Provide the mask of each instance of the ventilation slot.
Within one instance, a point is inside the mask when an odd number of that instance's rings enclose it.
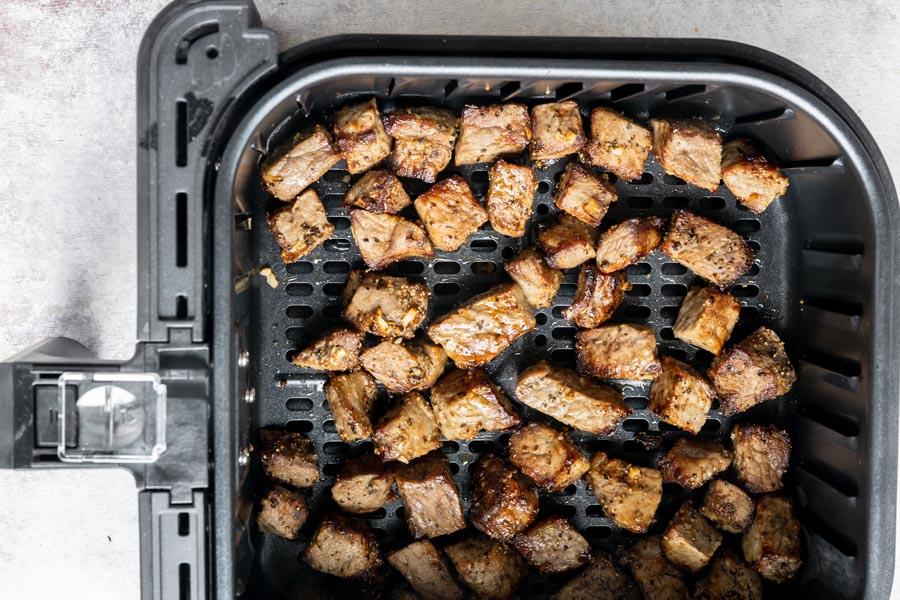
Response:
[[[678,186],[683,186],[687,183],[682,179],[678,177],[664,173],[663,178],[663,183],[667,185]]]
[[[840,157],[828,157],[824,158],[799,161],[783,162],[779,166],[782,171],[810,171],[815,172],[834,168],[842,170],[843,166]]]
[[[673,276],[680,276],[685,274],[688,270],[686,267],[678,263],[666,263],[661,266],[661,270],[664,275]]]
[[[176,296],[176,320],[184,320],[188,318],[188,300],[187,296],[182,294]]]
[[[291,283],[286,286],[286,294],[293,296],[310,296],[314,293],[314,289],[311,284],[303,283]]]
[[[848,498],[857,498],[859,493],[857,484],[853,481],[844,473],[826,464],[814,459],[808,459],[797,467],[833,488]]]
[[[857,377],[861,374],[861,367],[859,362],[849,358],[831,355],[814,351],[807,351],[803,357],[804,359],[813,364],[848,378]]]
[[[704,210],[722,210],[725,206],[725,200],[720,197],[704,197],[699,199],[698,205],[699,209]]]
[[[861,316],[863,312],[863,307],[861,303],[856,301],[851,301],[830,297],[805,297],[802,301],[804,305],[827,311],[849,316]]]
[[[185,192],[176,193],[176,267],[183,268],[188,265],[188,196]]]
[[[178,535],[181,537],[187,537],[190,533],[190,514],[184,512],[178,514]]]
[[[639,263],[630,265],[625,268],[625,271],[628,276],[645,276],[650,274],[652,269],[651,265],[648,263]]]
[[[458,80],[454,79],[448,82],[444,87],[444,96],[449,97],[459,86]]]
[[[455,274],[459,273],[461,267],[459,263],[455,262],[436,262],[431,266],[436,274],[448,275],[449,274]]]
[[[644,92],[646,88],[645,84],[635,83],[630,84],[625,84],[611,90],[610,93],[610,100],[613,102],[618,102]]]
[[[553,339],[558,340],[573,340],[578,330],[573,327],[557,327],[552,330],[552,335]]]
[[[306,412],[312,410],[313,406],[312,400],[308,398],[292,398],[287,400],[286,405],[287,410],[295,412]]]
[[[308,318],[313,315],[313,310],[311,306],[295,305],[291,305],[286,310],[286,317],[294,319],[301,319]]]
[[[813,515],[811,511],[798,511],[801,521],[815,534],[822,538],[842,554],[849,557],[855,557],[857,554],[857,546],[855,542],[843,534],[835,530],[832,525],[821,519]]]
[[[784,108],[779,108],[777,109],[749,114],[735,118],[734,123],[736,125],[747,124],[755,124],[778,119],[785,119],[792,118],[794,113],[790,109]]]
[[[402,261],[395,264],[394,267],[399,274],[406,275],[419,275],[425,271],[425,264],[417,261]],[[455,264],[454,262],[449,264]]]
[[[498,246],[497,242],[493,240],[489,239],[476,239],[471,242],[469,246],[472,251],[477,252],[492,252],[496,250]]]
[[[665,208],[672,209],[682,209],[688,206],[688,197],[667,197],[663,199],[662,203]]]
[[[858,436],[860,431],[859,426],[851,417],[837,414],[823,410],[815,405],[807,404],[803,404],[800,409],[800,413],[815,422],[848,438]]]
[[[179,563],[179,574],[178,578],[179,582],[179,600],[191,600],[192,595],[191,592],[191,571],[190,564],[186,563]]]
[[[176,160],[176,166],[183,167],[187,166],[188,144],[188,108],[187,101],[183,99],[176,100],[176,144],[175,148]]]
[[[864,244],[861,239],[853,237],[847,237],[836,235],[825,235],[817,237],[811,237],[807,239],[805,249],[847,255],[862,255],[864,252]]]
[[[561,101],[569,99],[577,95],[584,90],[584,86],[582,82],[567,82],[556,87],[555,94],[556,101]]]
[[[287,264],[285,268],[288,274],[306,274],[311,273],[314,269],[313,263],[305,261],[292,263]]]
[[[499,89],[499,94],[502,100],[507,100],[518,94],[521,90],[521,83],[517,81],[511,81],[502,85]]]
[[[707,89],[705,85],[692,84],[670,90],[665,93],[666,102],[673,102],[681,99],[706,93]]]

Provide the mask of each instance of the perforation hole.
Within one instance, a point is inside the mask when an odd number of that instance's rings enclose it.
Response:
[[[648,398],[644,397],[625,397],[624,401],[626,405],[635,410],[642,410],[647,409],[649,402]]]
[[[569,363],[574,362],[576,357],[574,349],[559,348],[553,350],[551,354],[551,360],[563,363]]]
[[[433,292],[435,295],[448,296],[457,295],[460,291],[460,286],[455,283],[442,283],[436,284],[433,288]]]
[[[497,242],[493,240],[489,239],[477,239],[472,241],[469,245],[471,250],[475,252],[492,252],[496,250],[498,246]]]
[[[313,406],[312,400],[308,398],[292,398],[287,400],[286,405],[287,410],[297,412],[304,412],[312,410]]]
[[[741,234],[746,235],[759,231],[761,227],[760,222],[756,219],[740,219],[734,223],[733,230]]]
[[[660,330],[660,338],[667,341],[671,341],[675,339],[674,332],[673,334],[673,329],[669,327],[665,327]]]
[[[645,297],[650,296],[651,292],[651,287],[646,284],[633,284],[630,290],[629,289],[626,293],[627,296],[636,297]]]
[[[480,170],[478,171],[473,171],[471,174],[471,179],[473,183],[483,184],[487,184],[489,180],[489,176],[487,171]]]
[[[547,341],[547,340],[546,336],[542,334],[538,334],[533,338],[533,342],[535,346],[542,347],[546,345]]]
[[[760,243],[754,240],[750,240],[747,242],[748,246],[754,254],[758,254],[761,249],[761,247]]]
[[[343,292],[345,285],[344,283],[330,283],[323,286],[323,293],[328,296],[340,296]]]
[[[292,305],[287,307],[285,313],[288,318],[299,319],[309,318],[313,313],[313,309],[311,306],[299,305]]]
[[[678,263],[666,263],[661,266],[661,271],[664,275],[673,276],[680,276],[686,274],[688,270],[686,267]]]
[[[452,462],[450,463],[449,464],[449,469],[452,475],[455,475],[459,473],[460,467],[457,463],[453,462]]]
[[[663,319],[670,320],[675,320],[681,307],[675,306],[667,306],[660,309],[660,315]]]
[[[743,306],[740,310],[739,319],[744,320],[751,321],[756,319],[759,316],[760,312],[758,308],[754,306]]]
[[[625,200],[627,205],[630,209],[648,209],[652,206],[653,202],[652,198],[648,197],[631,197]]]
[[[351,225],[351,221],[348,217],[340,216],[335,216],[331,217],[328,217],[329,222],[333,225],[336,231],[341,231],[345,230],[350,229]]]
[[[323,267],[323,271],[328,274],[344,274],[348,273],[351,269],[349,264],[345,262],[341,261],[333,261],[324,263]]]
[[[504,260],[508,260],[512,259],[516,252],[514,248],[510,247],[504,247],[501,253],[501,255]]]
[[[311,296],[314,292],[314,288],[311,284],[303,283],[291,283],[286,286],[286,293],[291,296],[303,296],[301,297]]]
[[[651,264],[647,263],[635,263],[637,264],[630,265],[625,268],[625,271],[628,276],[645,276],[650,274],[652,270]]]
[[[329,477],[334,477],[340,472],[340,467],[339,463],[330,463],[322,466],[322,470],[323,474]]]
[[[627,318],[637,320],[645,320],[649,318],[651,314],[651,310],[649,307],[637,305],[630,305],[623,308],[623,313]]]
[[[752,284],[742,285],[734,286],[731,290],[732,295],[737,298],[750,298],[758,296],[760,291],[759,287]]]
[[[686,295],[687,291],[687,287],[682,284],[666,284],[661,287],[661,294],[666,297],[682,297]]]
[[[646,172],[638,179],[630,182],[631,185],[649,185],[653,183],[654,179],[653,174]]]
[[[443,261],[433,263],[433,269],[435,273],[445,275],[454,274],[459,273],[461,267],[459,263],[455,262]]]
[[[535,316],[536,323],[539,325],[545,325],[548,319],[545,313],[537,313]]]
[[[552,329],[551,335],[554,340],[573,340],[578,329],[574,327],[557,327]]]
[[[485,275],[494,273],[496,270],[496,264],[492,262],[475,262],[470,265],[470,269],[473,274],[480,275]]]
[[[543,216],[549,214],[550,208],[547,203],[539,203],[536,207],[535,212],[539,215]]]
[[[287,339],[295,341],[301,346],[305,346],[308,342],[310,338],[310,334],[305,327],[291,327],[286,330],[286,335]]]
[[[667,348],[667,354],[671,357],[677,360],[684,361],[687,359],[687,355],[685,351],[681,349],[677,348]]]
[[[686,182],[682,179],[678,177],[668,174],[663,174],[663,183],[667,185],[677,186],[681,186],[686,185]]]
[[[323,247],[326,251],[333,252],[348,252],[351,248],[351,244],[350,240],[344,239],[333,239],[335,238],[324,241]]]
[[[310,433],[313,429],[313,423],[308,420],[289,420],[285,426],[285,430],[289,432],[296,433]]]
[[[443,442],[441,450],[444,454],[451,455],[455,454],[459,451],[460,447],[459,443],[451,440],[448,440]]]
[[[586,528],[585,531],[586,536],[590,541],[603,540],[609,539],[612,535],[612,529],[607,526],[592,526]],[[592,516],[604,516],[602,509],[598,506],[591,506],[590,508],[595,508],[599,510],[600,513]]]
[[[538,183],[537,190],[538,194],[546,194],[550,191],[551,187],[549,182],[543,180]]]
[[[332,420],[327,420],[323,422],[322,428],[324,432],[329,433],[337,433],[335,422]]]
[[[300,261],[302,262],[297,262],[286,264],[285,267],[286,272],[290,274],[306,274],[311,273],[314,269],[313,263],[305,261]]]
[[[495,452],[497,448],[493,441],[489,440],[473,440],[468,443],[468,448],[471,453],[482,454]]]
[[[632,432],[645,431],[649,429],[649,422],[644,419],[627,419],[622,422],[622,428],[626,431]]]
[[[323,452],[328,455],[341,457],[346,455],[349,449],[347,444],[343,442],[326,442],[323,446]]]
[[[662,203],[665,208],[674,209],[682,209],[688,206],[688,197],[673,196],[671,197],[665,197]]]
[[[719,210],[725,208],[725,202],[724,198],[718,197],[702,197],[698,202],[698,207],[703,210]]]
[[[395,509],[394,514],[396,518],[401,520],[405,519],[405,510],[403,506],[400,506]]]
[[[331,169],[324,174],[323,179],[329,182],[345,182],[349,180],[350,176],[349,172],[345,170],[341,169]]]
[[[629,84],[624,84],[615,88],[610,91],[610,100],[613,102],[617,102],[645,91],[647,86],[641,83],[631,83]]]
[[[417,261],[402,261],[395,264],[394,267],[398,273],[405,275],[418,275],[424,272],[425,268],[425,264]]]
[[[713,433],[717,432],[721,429],[722,425],[718,420],[712,419],[707,419],[707,420],[701,429],[702,432]]]

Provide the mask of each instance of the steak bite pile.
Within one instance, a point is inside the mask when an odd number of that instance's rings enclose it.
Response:
[[[689,589],[682,572],[667,559],[662,550],[661,541],[657,535],[641,539],[625,553],[623,562],[630,571],[646,600],[689,600],[690,596]]]
[[[436,182],[437,174],[449,165],[457,135],[458,120],[450,111],[432,108],[411,108],[394,110],[383,117],[385,131],[394,138],[394,147],[389,160],[392,169],[397,176],[419,179],[428,183]]]
[[[460,439],[467,440],[474,439],[480,431],[500,431],[519,425],[521,420],[514,407],[500,388],[493,383],[484,371],[480,369],[465,370],[455,369],[444,375],[433,387],[430,399],[435,418],[443,436],[450,440]]]
[[[789,181],[779,168],[766,159],[761,150],[756,144],[746,139],[735,139],[725,144],[722,156],[722,178],[726,186],[738,200],[756,214],[761,214],[777,198],[786,194]]]
[[[536,234],[537,244],[544,253],[547,264],[554,268],[563,269],[573,268],[596,257],[595,245],[597,234],[593,228],[567,214],[563,213],[550,223],[543,223],[538,226]]]
[[[521,288],[529,304],[534,308],[545,308],[551,306],[553,299],[558,292],[564,278],[564,274],[561,270],[550,267],[543,259],[541,252],[532,246],[522,250],[511,260],[504,265],[505,270],[510,276]]]
[[[754,258],[753,252],[743,237],[728,228],[686,210],[679,209],[673,213],[668,230],[660,247],[661,251],[709,282],[721,288],[727,287],[735,283],[751,266]]]
[[[694,600],[763,600],[762,582],[758,574],[742,559],[732,552],[726,549],[721,549],[715,556],[705,576],[699,581],[694,596]]]
[[[665,356],[661,358],[662,371],[651,385],[649,409],[666,422],[694,434],[698,434],[704,425],[715,395],[712,385],[689,365],[676,359]]]
[[[314,570],[345,579],[371,580],[379,574],[383,566],[379,545],[365,521],[337,513],[331,513],[323,517],[320,525],[313,535],[308,546],[303,555],[305,560]]]
[[[394,463],[392,469],[398,492],[403,501],[408,528],[414,538],[431,538],[452,533],[464,529],[466,525],[458,490],[452,478],[447,459],[438,452],[433,452],[405,464]]]
[[[658,161],[669,175],[678,177],[690,184],[715,192],[721,179],[722,143],[718,132],[702,119],[676,120],[651,119],[650,123],[653,131],[653,151]]]
[[[657,470],[633,465],[619,459],[612,459],[605,453],[599,452],[591,459],[590,468],[584,476],[585,483],[595,495],[609,518],[619,526],[635,533],[644,533],[654,521],[654,517],[662,497],[662,474]]]
[[[665,481],[675,482],[685,487],[695,489],[701,487],[720,473],[724,472],[732,464],[733,454],[719,442],[711,439],[691,438],[679,438],[668,452],[658,460],[658,465]]]
[[[294,263],[331,237],[335,227],[328,221],[324,207],[315,191],[310,189],[297,196],[292,203],[277,210],[267,216],[269,228],[281,249],[282,262]]]
[[[478,598],[497,600],[505,600],[514,596],[527,575],[527,569],[521,556],[509,547],[480,534],[472,534],[457,542],[446,547],[445,551],[463,584],[475,593]]]
[[[573,321],[579,328],[595,328],[611,318],[624,299],[626,291],[632,288],[623,272],[608,274],[601,273],[593,264],[584,264],[580,270],[575,296],[571,304],[564,312],[566,319]]]
[[[416,257],[429,257],[433,255],[434,249],[424,229],[419,225],[400,216],[383,213],[374,213],[360,209],[350,210],[351,232],[358,247],[363,260],[370,269],[379,270],[401,260]]]
[[[539,486],[551,492],[561,490],[576,482],[589,468],[588,460],[567,434],[538,422],[532,422],[514,433],[509,439],[509,456],[512,463]]]
[[[384,170],[368,171],[355,183],[351,187],[344,196],[344,202],[346,206],[364,209],[373,213],[379,213],[396,214],[412,203],[402,184],[390,171]]]
[[[309,132],[298,134],[290,143],[278,149],[262,162],[260,169],[264,186],[276,198],[283,201],[292,200],[299,194],[328,171],[331,167],[341,159],[341,155],[335,147],[330,134],[324,127],[317,125]]]
[[[454,578],[444,557],[438,549],[428,540],[421,540],[410,544],[387,555],[387,562],[400,573],[417,593],[425,598],[437,600],[461,600],[464,596],[464,591]]]
[[[533,167],[516,165],[499,160],[489,170],[489,187],[486,200],[486,206],[493,229],[501,234],[512,237],[521,237],[525,235],[527,223],[531,216],[535,193],[538,183]]]
[[[342,441],[348,443],[356,440],[369,438],[372,434],[372,413],[375,401],[378,395],[378,390],[374,378],[364,371],[355,371],[349,373],[333,374],[324,386],[324,393],[334,418],[335,427]]]
[[[599,236],[596,251],[596,260],[597,268],[603,273],[613,273],[638,262],[647,256],[658,247],[661,241],[665,222],[661,217],[644,217],[629,219],[611,227]]]
[[[489,220],[488,212],[475,198],[467,182],[458,175],[454,175],[435,184],[416,198],[413,204],[424,225],[435,248],[444,251],[457,251],[473,233]]]
[[[260,507],[257,519],[257,524],[261,532],[274,534],[291,540],[295,539],[308,516],[306,497],[300,492],[288,489],[278,485],[272,485],[260,501]]]
[[[401,341],[386,340],[375,346],[364,350],[360,357],[360,361],[363,367],[390,392],[402,393],[414,390],[423,390],[432,386],[443,372],[446,362],[446,355],[440,347],[423,340]]]
[[[262,447],[260,457],[266,475],[275,480],[295,487],[306,488],[314,486],[319,479],[318,458],[309,439],[300,433],[271,429],[261,429],[260,434]]]
[[[605,553],[597,551],[588,566],[573,577],[553,596],[551,600],[640,600],[641,595],[639,590],[631,578]]]
[[[747,425],[734,425],[731,435],[734,452],[734,467],[737,477],[747,491],[754,494],[777,491],[783,487],[782,478],[788,467],[791,449],[791,442],[788,433],[773,426]]]
[[[411,392],[403,396],[382,418],[374,429],[373,438],[376,453],[386,462],[396,460],[404,463],[441,447],[440,436],[430,406],[422,395],[416,392]]]
[[[518,471],[507,461],[488,454],[479,460],[472,475],[471,487],[472,501],[469,518],[473,526],[490,537],[500,541],[507,542],[523,531],[535,520],[538,510],[538,493],[533,483]]]
[[[740,311],[740,304],[730,293],[720,291],[713,287],[692,287],[687,294],[679,310],[678,316],[672,330],[675,337],[687,343],[705,350],[715,355],[720,353],[738,320]]]
[[[482,106],[466,105],[463,109],[461,118],[459,139],[456,145],[455,165],[459,166],[492,161],[500,157],[518,154],[527,149],[532,137],[531,120],[526,105],[514,103],[507,103],[498,105]]]
[[[296,353],[292,359],[293,365],[311,369],[329,371],[348,371],[359,367],[359,357],[362,346],[362,335],[358,332],[341,327],[330,330],[324,334],[305,349]]]
[[[365,102],[345,107],[336,113],[334,119],[334,137],[342,157],[346,160],[348,173],[354,174],[366,171],[379,163],[391,153],[392,139],[385,131],[375,98]]]
[[[560,573],[575,569],[590,561],[590,545],[584,537],[565,517],[554,515],[537,522],[524,532],[515,537],[513,544],[529,563],[542,573]]]
[[[579,108],[576,102],[570,100],[562,102],[537,105],[531,109],[531,117],[533,136],[530,151],[531,159],[540,167],[546,166],[570,154],[578,152],[584,145],[587,140],[583,130],[582,119]]]
[[[345,512],[361,514],[376,511],[392,498],[393,476],[385,467],[382,461],[373,454],[365,454],[342,461],[339,472],[331,489],[331,495],[337,505]]]
[[[599,226],[610,206],[618,197],[615,187],[605,179],[595,176],[592,172],[577,161],[573,161],[568,164],[560,180],[559,185],[554,196],[554,201],[557,207],[586,224],[593,227]]]
[[[662,548],[667,558],[677,566],[689,572],[696,572],[706,566],[722,542],[722,535],[688,501],[681,506],[666,529],[662,537]]]
[[[576,335],[576,351],[578,370],[584,374],[604,379],[637,380],[652,380],[662,372],[662,365],[657,356],[657,348],[656,339],[652,328],[642,325],[621,324],[617,325],[604,325],[598,328],[580,331]]]
[[[755,516],[751,525],[744,535],[742,541],[742,548],[745,558],[764,578],[778,583],[782,583],[794,577],[802,566],[800,532],[800,524],[794,516],[791,500],[783,496],[768,494],[760,497],[757,502]]]
[[[730,533],[741,533],[749,527],[753,519],[754,511],[754,504],[750,496],[738,487],[721,479],[716,479],[708,487],[699,511],[720,529]]]
[[[644,164],[652,147],[652,138],[649,130],[611,109],[600,107],[592,110],[590,116],[590,138],[579,154],[582,161],[609,171],[621,178],[630,181],[638,179],[642,176]]]
[[[343,294],[344,318],[361,332],[386,337],[397,337],[412,338],[417,328],[424,320],[427,314],[429,291],[425,284],[411,282],[404,278],[356,270],[351,272]]]

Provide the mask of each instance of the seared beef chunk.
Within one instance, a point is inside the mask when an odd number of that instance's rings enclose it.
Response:
[[[461,600],[464,596],[464,592],[453,576],[441,552],[428,540],[421,540],[386,555],[388,563],[397,570],[424,599],[433,600]]]
[[[739,557],[728,550],[720,550],[715,556],[705,577],[698,582],[694,598],[696,600],[763,600],[762,582],[758,574]]]
[[[412,203],[402,184],[390,171],[382,170],[376,170],[365,173],[349,190],[344,197],[344,205],[365,209],[373,213],[382,213],[395,214]]]
[[[673,332],[676,338],[716,355],[720,353],[738,320],[740,311],[740,304],[732,295],[711,287],[694,287],[686,295],[673,328]]]
[[[334,137],[342,156],[346,161],[348,171],[352,174],[363,172],[375,166],[390,154],[392,141],[385,131],[375,99],[346,107],[336,112],[334,120]]]
[[[379,270],[404,259],[415,257],[431,257],[435,251],[425,231],[420,225],[397,215],[372,213],[361,209],[350,210],[351,231],[363,260],[370,269]]]
[[[321,572],[341,578],[352,579],[370,580],[376,577],[382,569],[383,564],[378,543],[365,521],[337,513],[330,513],[323,518],[321,524],[313,535],[309,545],[304,553],[304,559],[311,567]]]
[[[754,509],[753,500],[741,488],[721,479],[715,479],[708,487],[701,507],[700,512],[720,529],[730,533],[741,533],[749,527],[753,519]]]
[[[291,200],[328,171],[341,157],[334,145],[328,131],[317,124],[310,132],[298,134],[290,143],[278,149],[261,164],[262,181],[268,191],[277,198],[283,201]]]
[[[458,166],[492,161],[500,157],[517,154],[526,149],[532,138],[531,120],[526,105],[514,103],[486,106],[478,106],[466,105],[462,111],[459,140],[456,147],[455,164]]]
[[[757,145],[746,139],[736,139],[725,144],[722,156],[722,178],[726,186],[738,200],[756,214],[760,214],[777,198],[785,194],[788,186],[788,180],[778,167],[767,160]]]
[[[660,538],[656,536],[650,536],[640,540],[625,553],[624,562],[631,572],[646,600],[689,600],[690,596],[688,585],[684,580],[683,574],[671,563],[667,559],[663,553]]]
[[[355,331],[342,327],[328,331],[305,349],[294,355],[291,362],[298,366],[311,369],[327,371],[348,371],[359,367],[359,356],[362,346],[362,335]]]
[[[608,274],[601,273],[593,264],[584,264],[580,270],[576,293],[571,305],[564,312],[566,319],[573,321],[580,328],[592,328],[597,327],[609,319],[624,300],[625,292],[631,288],[623,272]]]
[[[787,432],[772,426],[748,425],[734,425],[731,436],[734,452],[734,471],[746,490],[753,494],[776,491],[783,487],[782,478],[788,467],[791,449],[791,442]]]
[[[722,535],[688,501],[681,506],[666,529],[662,537],[662,548],[667,558],[682,569],[691,572],[696,572],[706,566],[721,543]]]
[[[260,501],[260,507],[257,522],[260,531],[280,536],[292,540],[296,538],[308,515],[306,497],[298,491],[290,490],[279,485],[272,485]]]
[[[553,596],[551,600],[640,600],[641,595],[636,585],[612,560],[606,553],[596,551],[590,564],[571,579]]]
[[[765,578],[778,583],[783,583],[794,577],[802,567],[800,532],[800,525],[793,513],[792,502],[782,495],[764,495],[759,498],[756,505],[756,513],[752,524],[743,537],[742,548],[745,558]]]
[[[267,216],[269,228],[281,249],[281,255],[283,263],[292,263],[303,257],[332,236],[335,228],[327,219],[324,207],[315,191],[310,189],[298,196],[292,203],[277,210]]]
[[[542,573],[560,573],[580,567],[590,561],[590,547],[588,542],[574,526],[565,517],[554,515],[537,522],[524,532],[518,535],[513,542],[516,548],[532,566]]]
[[[660,247],[662,252],[691,270],[704,279],[721,288],[727,287],[733,284],[751,267],[754,257],[753,252],[743,237],[723,226],[688,211],[679,209],[674,212],[666,235]]]
[[[599,270],[604,273],[610,273],[621,270],[628,266],[636,263],[646,257],[659,246],[662,239],[663,230],[665,223],[661,217],[643,217],[629,219],[611,227],[600,235],[596,250],[596,263]]]
[[[604,452],[599,452],[592,458],[590,468],[584,477],[585,482],[597,498],[609,518],[619,526],[636,533],[644,533],[653,522],[656,511],[662,497],[662,474],[657,470],[633,465],[619,459],[610,459]]]
[[[527,528],[536,518],[538,510],[538,493],[533,484],[507,461],[492,455],[487,455],[479,460],[472,475],[471,488],[472,501],[469,513],[469,518],[475,528],[495,539],[506,542]]]
[[[553,222],[539,224],[536,234],[537,243],[546,256],[545,260],[552,267],[562,269],[573,268],[595,257],[596,230],[567,214],[560,214]]]
[[[540,166],[546,166],[565,156],[576,152],[582,148],[587,140],[583,130],[582,119],[578,105],[575,101],[570,100],[562,102],[542,104],[531,108],[531,119],[533,131],[533,138],[530,151],[532,160]]]
[[[626,180],[635,180],[642,176],[644,165],[652,146],[652,138],[649,130],[611,109],[602,107],[593,109],[590,116],[590,124],[591,136],[579,154],[582,161],[607,170]]]
[[[534,308],[545,308],[551,306],[553,299],[558,292],[564,278],[564,273],[547,265],[540,251],[533,247],[529,247],[520,251],[514,258],[503,266],[510,276],[522,289],[529,304]]]
[[[406,341],[401,342],[386,340],[375,346],[364,350],[360,358],[363,368],[371,374],[391,392],[402,393],[414,390],[423,390],[432,386],[443,372],[446,361],[446,355],[440,347],[422,340]]]
[[[440,452],[432,452],[405,465],[394,463],[392,469],[399,493],[404,503],[407,524],[414,538],[431,538],[455,532],[466,527],[458,490],[452,478],[447,460]]]
[[[587,168],[578,162],[574,161],[568,164],[561,178],[554,197],[554,201],[557,207],[579,220],[593,227],[599,226],[610,206],[618,197],[615,187],[606,179],[596,176]]]
[[[535,191],[538,184],[533,167],[516,165],[499,160],[491,168],[489,174],[490,181],[486,201],[486,205],[492,227],[501,234],[512,237],[521,237],[525,235],[527,221],[531,217]]]
[[[585,374],[604,379],[643,380],[652,380],[662,372],[662,366],[657,356],[655,336],[651,327],[631,324],[619,324],[617,325],[606,325],[593,329],[577,332],[576,337],[576,349],[578,369]]]
[[[422,220],[435,248],[445,251],[457,251],[475,231],[489,219],[488,212],[475,198],[467,182],[458,175],[454,175],[435,184],[416,198],[414,204],[417,212]]]
[[[658,460],[658,466],[662,472],[664,480],[678,483],[683,486],[694,489],[699,488],[720,473],[724,472],[732,464],[733,456],[718,440],[694,438],[679,438],[668,452]]]
[[[505,600],[512,597],[521,585],[527,574],[527,568],[521,556],[507,546],[479,534],[474,534],[446,547],[445,552],[453,564],[462,582],[480,598],[491,600]]]
[[[651,386],[649,409],[658,415],[666,422],[694,434],[698,434],[706,422],[706,416],[710,409],[715,395],[712,385],[689,365],[673,358],[661,357],[662,371]]]
[[[341,509],[349,513],[368,513],[378,510],[393,497],[392,487],[393,483],[393,476],[385,467],[382,461],[373,454],[366,454],[343,460],[331,491],[332,497]]]
[[[378,392],[375,380],[367,373],[362,370],[348,373],[333,374],[324,386],[324,393],[333,415],[336,429],[343,441],[348,443],[356,440],[369,438],[372,434],[372,411]]]
[[[577,481],[589,468],[589,461],[573,442],[568,435],[542,423],[532,422],[514,433],[509,440],[509,454],[511,462],[538,485],[552,492],[561,490]]]
[[[373,435],[375,450],[384,461],[399,461],[404,463],[441,447],[440,435],[429,404],[422,395],[416,392],[411,392],[403,396],[382,418],[375,428]]]
[[[389,160],[393,171],[399,176],[419,179],[432,184],[438,175],[450,162],[457,135],[458,120],[450,111],[432,108],[411,108],[392,111],[383,118],[385,129],[394,139],[394,148]]]
[[[318,460],[312,445],[308,438],[303,434],[272,429],[261,429],[260,436],[262,444],[261,459],[264,470],[269,477],[292,486],[304,488],[314,486],[319,479]]]
[[[653,151],[658,161],[668,174],[678,177],[690,184],[715,192],[721,180],[722,143],[718,132],[705,121],[698,119],[676,120],[666,120],[650,119],[653,132]]]
[[[351,272],[344,293],[344,318],[362,332],[370,333],[384,337],[399,337],[410,338],[414,336],[416,328],[423,322],[427,314],[429,291],[425,284],[411,282],[404,278],[387,276],[377,273],[368,273],[357,270]]]
[[[435,418],[444,437],[451,440],[460,439],[467,440],[474,439],[480,431],[495,431],[507,429],[518,425],[521,420],[515,409],[501,389],[492,382],[484,371],[480,369],[465,370],[455,369],[442,377],[432,388],[430,399]]]

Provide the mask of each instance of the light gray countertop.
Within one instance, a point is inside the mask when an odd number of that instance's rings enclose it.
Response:
[[[103,358],[127,358],[133,350],[136,318],[135,167],[135,68],[138,45],[144,30],[166,2],[162,0],[4,0],[0,5],[0,136],[8,150],[0,172],[0,218],[7,231],[0,239],[0,358],[11,354],[49,335],[63,335],[79,339]],[[731,0],[708,4],[670,0],[619,2],[571,0],[555,6],[551,2],[396,0],[285,1],[257,0],[264,23],[277,32],[282,50],[309,39],[341,33],[452,34],[567,36],[651,36],[717,38],[753,44],[791,59],[828,83],[854,108],[874,135],[895,174],[900,173],[900,115],[893,98],[900,89],[900,6],[890,0],[864,2],[805,0],[758,2]],[[0,598],[124,600],[139,598],[137,498],[131,476],[122,470],[0,471],[0,535]]]

